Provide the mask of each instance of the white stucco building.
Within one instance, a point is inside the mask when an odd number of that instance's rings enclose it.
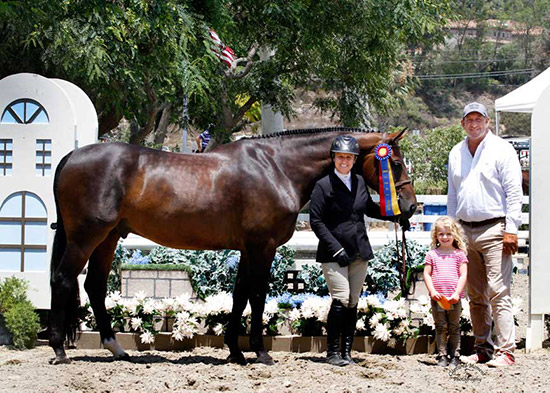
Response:
[[[49,226],[57,220],[52,188],[55,169],[60,160],[74,148],[97,142],[98,128],[97,114],[91,101],[81,89],[69,82],[57,79],[50,79],[34,74],[23,73],[10,76],[0,80],[0,280],[12,275],[28,280],[31,288],[29,296],[37,308],[46,309],[50,308],[49,267],[54,232]]]

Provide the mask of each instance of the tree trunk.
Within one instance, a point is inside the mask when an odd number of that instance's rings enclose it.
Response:
[[[156,127],[155,131],[155,135],[154,142],[159,145],[163,143],[166,137],[167,132],[167,128],[169,124],[172,111],[172,105],[167,103],[162,111],[160,119]]]

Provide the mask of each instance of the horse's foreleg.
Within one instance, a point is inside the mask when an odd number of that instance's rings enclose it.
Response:
[[[79,304],[77,276],[82,270],[86,262],[87,257],[78,246],[72,244],[68,244],[58,266],[51,275],[51,308],[49,318],[49,344],[55,352],[55,358],[49,361],[52,364],[59,364],[70,363],[70,359],[67,356],[64,347],[64,343],[67,336],[71,341],[76,333],[77,316]]]
[[[119,236],[117,232],[112,231],[106,239],[95,249],[90,258],[89,267],[86,279],[84,286],[88,294],[100,334],[102,343],[113,355],[115,359],[128,360],[130,359],[129,355],[125,352],[116,340],[115,335],[111,327],[111,322],[105,307],[105,298],[107,290],[107,282]]]
[[[248,265],[249,267],[248,260],[246,253],[242,252],[233,293],[233,300],[232,311],[225,336],[225,343],[231,352],[227,360],[232,363],[244,365],[246,364],[246,359],[238,347],[238,338],[242,315],[248,301],[247,275]]]
[[[252,275],[249,300],[251,305],[251,322],[250,343],[251,349],[255,351],[257,356],[256,362],[271,365],[273,364],[273,360],[265,349],[263,342],[263,313],[265,306],[266,295],[268,287],[268,283],[270,275],[270,269],[275,253],[275,249],[265,249],[254,253],[254,256],[250,255],[251,269]]]

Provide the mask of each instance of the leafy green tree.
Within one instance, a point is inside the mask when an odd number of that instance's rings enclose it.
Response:
[[[418,194],[424,194],[431,190],[436,190],[446,195],[447,190],[447,177],[448,155],[453,146],[463,140],[466,135],[460,125],[432,129],[406,138],[400,142],[401,150],[413,169],[409,173],[414,184],[415,190]]]
[[[406,43],[438,41],[450,12],[449,1],[425,0],[421,2],[404,0],[366,1],[346,0],[313,2],[309,0],[66,0],[62,2],[43,0],[0,2],[0,32],[3,38],[0,48],[0,77],[16,72],[26,71],[69,80],[83,88],[95,104],[100,120],[100,135],[117,126],[122,116],[131,121],[130,141],[138,144],[151,132],[161,133],[180,117],[184,98],[189,101],[189,115],[195,127],[203,128],[211,124],[215,140],[221,141],[247,124],[247,113],[259,102],[269,104],[287,116],[292,116],[292,102],[296,88],[325,91],[326,97],[315,102],[319,108],[338,117],[343,125],[352,126],[366,124],[369,116],[367,103],[383,112],[394,104],[396,93],[406,91],[409,82],[403,60],[403,48]],[[207,36],[210,28],[215,30],[224,42],[234,49],[239,58],[230,70],[213,55]],[[261,60],[259,53],[270,54]]]

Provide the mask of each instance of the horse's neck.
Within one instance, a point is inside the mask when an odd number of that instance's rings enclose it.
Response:
[[[280,148],[276,154],[280,168],[293,185],[295,193],[299,199],[301,207],[308,201],[316,181],[327,172],[331,165],[331,161],[329,153],[330,145],[337,133],[326,133],[328,134],[304,135],[287,137],[281,140]]]

